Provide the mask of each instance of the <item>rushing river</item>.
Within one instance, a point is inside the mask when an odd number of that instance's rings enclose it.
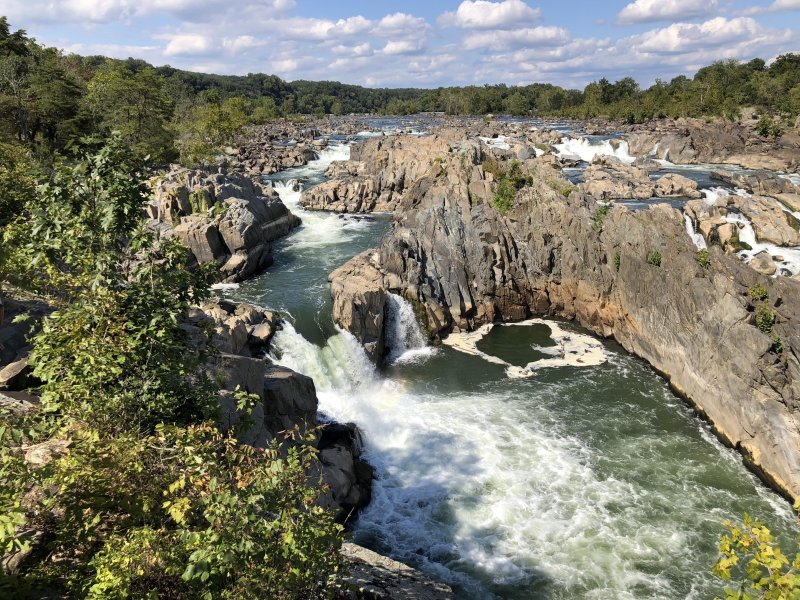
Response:
[[[359,424],[366,437],[366,458],[378,469],[371,504],[360,516],[351,533],[355,541],[406,562],[453,586],[460,598],[709,598],[721,592],[721,583],[711,575],[723,519],[749,513],[758,516],[783,536],[792,534],[792,510],[745,469],[736,453],[724,447],[648,366],[613,344],[604,342],[601,364],[547,368],[528,378],[509,378],[508,367],[547,357],[554,343],[547,324],[495,328],[476,345],[485,356],[467,354],[451,347],[427,348],[407,304],[397,297],[392,300],[389,338],[393,362],[379,370],[372,366],[354,338],[333,326],[327,274],[356,254],[375,245],[392,224],[389,215],[349,216],[308,212],[299,207],[298,180],[307,187],[320,181],[330,160],[347,158],[347,146],[332,146],[315,163],[270,178],[284,200],[303,221],[303,227],[276,245],[276,261],[267,273],[226,294],[282,311],[291,323],[275,336],[272,359],[314,378],[324,415]],[[573,324],[557,323],[557,328],[580,332]]]

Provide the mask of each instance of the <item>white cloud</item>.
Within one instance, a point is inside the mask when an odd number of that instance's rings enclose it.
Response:
[[[494,2],[486,0],[464,0],[455,12],[444,12],[437,21],[441,27],[455,27],[465,29],[505,29],[538,22],[541,17],[541,11],[531,7],[521,0],[504,0],[500,2]]]
[[[617,17],[617,23],[628,24],[686,19],[705,16],[715,13],[718,8],[718,0],[708,0],[701,2],[694,0],[636,0],[623,8]]]
[[[389,40],[381,51],[384,55],[389,55],[414,54],[419,52],[424,49],[425,43],[423,39],[417,40]]]
[[[800,0],[774,0],[769,6],[758,6],[746,8],[739,13],[746,16],[752,16],[767,13],[772,13],[788,11],[800,10]]]
[[[485,49],[496,51],[525,47],[561,45],[569,40],[569,33],[565,28],[552,26],[519,29],[504,31],[485,31],[472,33],[466,36],[463,41],[463,47],[468,50]]]
[[[20,21],[28,28],[31,24],[46,23],[89,23],[94,24],[121,21],[126,22],[136,18],[164,14],[190,22],[206,22],[219,20],[221,13],[240,13],[257,11],[262,14],[269,13],[274,16],[295,7],[295,0],[245,0],[239,3],[233,3],[228,0],[4,0],[4,7],[0,11],[13,22]]]
[[[414,37],[426,33],[430,26],[424,19],[405,13],[398,12],[383,17],[378,23],[376,27],[372,32],[376,35],[393,35],[401,34],[408,37]]]
[[[211,40],[205,36],[192,34],[179,34],[170,38],[164,50],[165,56],[191,56],[204,55],[210,53],[213,48]]]
[[[753,19],[740,17],[729,20],[722,17],[718,17],[700,24],[677,23],[665,28],[650,31],[635,38],[639,40],[638,47],[641,51],[659,54],[672,54],[683,53],[700,49],[710,49],[725,45],[734,47],[744,42],[749,44],[768,41],[777,33],[764,28]]]

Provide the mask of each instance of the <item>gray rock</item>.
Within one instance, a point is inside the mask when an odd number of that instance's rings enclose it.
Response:
[[[350,573],[347,582],[356,589],[349,593],[343,593],[340,597],[344,599],[395,600],[451,600],[455,597],[449,586],[433,580],[411,567],[352,543],[344,543],[341,551],[349,564]]]

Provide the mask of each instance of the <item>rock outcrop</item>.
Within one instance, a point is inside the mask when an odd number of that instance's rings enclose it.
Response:
[[[344,543],[341,552],[347,561],[350,572],[347,581],[353,591],[341,593],[338,597],[344,600],[451,600],[455,597],[449,586],[432,580],[413,568],[355,544]]]
[[[303,193],[301,203],[306,209],[340,212],[392,211],[407,189],[446,157],[451,150],[452,135],[444,132],[433,136],[424,138],[406,135],[375,138],[353,146],[350,161],[331,165],[329,172],[331,179]]]
[[[680,212],[664,204],[635,213],[622,206],[613,207],[598,228],[594,217],[596,204],[578,192],[564,198],[549,182],[561,179],[558,173],[540,161],[526,161],[525,168],[534,182],[517,193],[513,208],[504,216],[486,201],[469,196],[475,170],[454,153],[443,162],[446,176],[424,177],[409,190],[396,210],[394,231],[383,239],[378,249],[355,258],[331,276],[336,315],[354,314],[354,335],[380,346],[381,290],[402,294],[424,310],[431,331],[468,330],[496,320],[520,320],[537,313],[571,318],[600,335],[612,336],[628,350],[644,358],[668,379],[673,387],[710,420],[719,435],[738,449],[776,488],[793,497],[800,497],[800,301],[800,282],[788,278],[766,279],[741,261],[712,245],[708,267],[701,266]],[[758,281],[768,288],[768,299],[757,308],[774,312],[775,323],[769,336],[756,326],[755,307],[746,290]],[[653,251],[660,252],[660,265],[647,259]]]
[[[318,401],[313,380],[290,369],[272,364],[264,358],[273,335],[280,326],[280,320],[274,313],[253,305],[217,299],[192,310],[183,329],[195,348],[214,347],[206,371],[220,387],[220,424],[224,430],[238,425],[237,436],[240,442],[261,447],[297,427],[302,433],[318,427]],[[320,500],[323,505],[336,511],[337,519],[343,522],[369,503],[373,473],[371,467],[361,460],[362,440],[356,425],[325,424],[317,438],[319,454],[318,474],[328,487]],[[245,392],[258,398],[249,415],[246,427],[242,427],[242,413],[237,407],[236,392]]]
[[[301,222],[289,211],[271,188],[263,187],[241,174],[230,171],[224,164],[206,169],[188,169],[176,167],[154,184],[154,197],[146,210],[160,236],[176,236],[184,245],[188,246],[199,263],[217,263],[226,282],[241,281],[265,269],[272,263],[272,242],[287,234]]]
[[[584,171],[581,188],[592,197],[602,200],[623,199],[633,199],[644,200],[656,197],[670,197],[675,196],[693,198],[700,198],[702,195],[697,188],[697,182],[678,174],[668,173],[653,182],[649,174],[652,170],[646,162],[643,166],[629,165],[614,157],[601,155],[595,158],[591,165]]]
[[[796,141],[792,138],[769,140],[758,135],[750,125],[719,119],[711,121],[696,119],[681,118],[676,120],[664,119],[630,127],[625,137],[628,142],[630,153],[635,156],[655,156],[680,164],[721,163],[735,164],[754,169],[786,170],[794,173],[800,164],[800,158]]]

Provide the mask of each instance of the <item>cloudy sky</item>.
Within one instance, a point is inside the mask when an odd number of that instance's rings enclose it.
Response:
[[[604,76],[612,80],[631,75],[644,84],[683,73],[691,75],[700,67],[722,58],[771,58],[786,52],[800,52],[800,0],[560,0],[556,1],[492,0],[438,1],[408,0],[404,2],[335,0],[1,0],[0,13],[7,16],[13,29],[24,28],[40,42],[82,54],[101,54],[119,58],[134,57],[196,71],[230,74],[261,72],[278,75],[286,79],[335,80],[362,85],[387,87],[546,82],[579,88]]]

